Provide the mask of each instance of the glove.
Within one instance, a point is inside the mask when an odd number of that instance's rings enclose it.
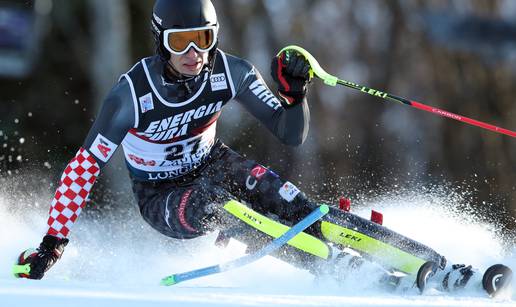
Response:
[[[271,68],[271,75],[274,81],[278,82],[278,91],[284,107],[291,107],[303,102],[307,91],[307,84],[312,80],[309,73],[310,69],[310,66],[307,60],[300,54],[298,52],[286,50],[272,59]]]
[[[37,249],[29,249],[21,253],[18,259],[17,265],[24,265],[29,264],[30,270],[27,274],[23,273],[15,274],[18,278],[41,279],[46,271],[47,271],[60,259],[66,245],[68,244],[69,240],[65,238],[62,239],[51,235],[46,235]]]

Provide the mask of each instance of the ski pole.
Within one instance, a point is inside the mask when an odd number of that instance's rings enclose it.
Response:
[[[385,100],[397,102],[406,105],[441,116],[446,117],[485,129],[513,137],[516,137],[516,132],[463,116],[456,114],[434,107],[426,105],[421,103],[397,96],[368,87],[357,84],[349,81],[343,80],[326,72],[319,64],[315,58],[307,51],[301,47],[293,45],[291,45],[282,49],[278,54],[279,55],[283,52],[289,50],[297,51],[307,59],[311,67],[310,74],[311,77],[316,76],[324,81],[324,83],[330,86],[336,86],[337,84],[360,91],[366,94],[381,98]]]
[[[174,274],[166,277],[162,279],[160,285],[169,286],[185,281],[223,272],[249,264],[269,254],[278,249],[318,220],[329,212],[329,207],[326,205],[321,205],[283,234],[258,251],[222,264],[207,267],[182,273]]]

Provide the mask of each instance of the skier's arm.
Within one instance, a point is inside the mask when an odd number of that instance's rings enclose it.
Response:
[[[41,279],[46,271],[50,269],[61,256],[68,242],[67,236],[85,204],[92,187],[102,168],[107,162],[127,133],[135,124],[136,120],[135,116],[136,112],[129,83],[126,79],[122,79],[111,91],[105,100],[101,109],[83,145],[72,160],[68,164],[63,173],[49,211],[48,230],[37,250],[29,249],[20,254],[17,265],[30,267],[29,273],[17,274],[18,277],[34,279]]]
[[[231,72],[235,83],[236,93],[236,98],[244,107],[249,112],[261,122],[283,143],[287,145],[296,146],[303,143],[308,133],[310,115],[308,105],[304,96],[300,102],[290,107],[281,102],[282,98],[277,98],[271,91],[266,84],[258,71],[249,62],[235,58],[229,58]]]
[[[108,161],[129,130],[135,125],[135,112],[129,84],[124,77],[112,90],[103,103],[102,107],[83,145],[72,160],[68,164],[63,173],[49,212],[48,227],[47,234],[61,238],[66,237],[85,204],[92,187],[102,168]]]

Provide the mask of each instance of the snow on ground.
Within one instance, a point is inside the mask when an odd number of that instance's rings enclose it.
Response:
[[[34,205],[38,201],[43,204],[50,196],[33,195],[20,198],[16,191],[0,191],[0,307],[9,307],[33,305],[41,307],[78,306],[161,306],[165,303],[174,306],[516,306],[514,290],[503,299],[495,301],[487,298],[477,284],[461,293],[449,294],[432,289],[422,297],[414,288],[402,293],[390,293],[374,285],[374,277],[365,275],[349,276],[339,284],[329,280],[314,281],[311,275],[270,257],[265,258],[245,267],[221,274],[187,282],[171,287],[158,286],[159,281],[164,276],[226,261],[243,255],[245,246],[233,241],[223,251],[213,246],[215,234],[199,239],[182,242],[165,238],[153,230],[143,222],[132,205],[127,205],[127,214],[93,218],[86,213],[74,228],[62,260],[41,281],[17,280],[10,275],[11,264],[22,250],[38,244],[45,229],[47,205]],[[367,201],[355,212],[366,217],[370,208],[382,211],[384,215],[384,225],[433,247],[454,263],[469,263],[481,269],[500,261],[516,269],[516,257],[504,247],[504,239],[496,235],[497,229],[453,207],[448,195],[427,193],[409,193],[398,197],[388,196]]]

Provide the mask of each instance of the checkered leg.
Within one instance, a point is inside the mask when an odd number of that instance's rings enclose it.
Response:
[[[87,150],[80,148],[75,157],[70,162],[63,172],[59,186],[56,192],[50,209],[48,222],[49,228],[47,234],[61,238],[66,237],[81,211],[84,207],[88,196],[94,183],[100,172],[100,167],[94,158]]]

